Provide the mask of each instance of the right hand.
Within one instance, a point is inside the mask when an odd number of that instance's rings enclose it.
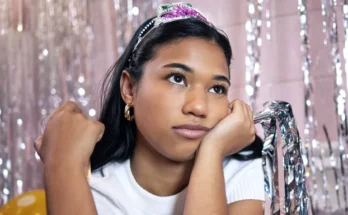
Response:
[[[69,101],[60,107],[49,117],[43,135],[37,138],[34,145],[36,150],[45,166],[61,166],[82,168],[86,171],[89,167],[89,160],[96,144],[101,138],[104,132],[104,125],[98,121],[90,120],[85,116],[80,108],[73,102]]]
[[[253,119],[253,114],[249,106],[240,100],[235,100],[229,104],[231,112],[214,127],[202,140],[201,147],[208,147],[210,152],[216,151],[223,157],[234,154],[238,152],[244,148],[249,145],[255,140],[255,136],[256,130]]]

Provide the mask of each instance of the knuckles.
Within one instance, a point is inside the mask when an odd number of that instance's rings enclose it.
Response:
[[[71,101],[68,101],[61,106],[49,117],[49,121],[52,120],[57,120],[73,119],[84,120],[88,120],[86,116],[80,111],[78,112],[72,110],[78,110],[76,109],[81,110],[80,109],[77,104]]]
[[[75,102],[71,101],[69,101],[65,102],[62,106],[64,108],[70,108],[68,107],[74,108],[78,107],[78,106]]]
[[[105,128],[104,124],[98,121],[90,120],[88,122],[88,128],[92,131],[90,132],[98,133],[102,133],[100,134],[104,133]]]
[[[256,138],[255,134],[251,136],[250,143],[253,143],[254,142]]]

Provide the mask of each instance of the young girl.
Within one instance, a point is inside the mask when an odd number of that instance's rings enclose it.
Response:
[[[124,53],[108,73],[104,87],[105,92],[99,121],[89,120],[75,103],[68,102],[59,108],[49,119],[43,135],[36,140],[35,146],[44,163],[44,176],[48,211],[48,215],[97,215],[168,215],[177,214],[194,215],[229,214],[258,215],[263,214],[264,187],[262,166],[260,158],[260,143],[256,142],[249,146],[255,139],[255,131],[252,112],[246,104],[239,100],[229,103],[227,94],[229,86],[230,64],[232,53],[228,38],[215,27],[197,10],[189,4],[178,3],[160,6],[157,16],[147,21],[137,30]],[[246,158],[239,152],[247,146],[253,151]],[[87,180],[86,173],[90,164],[94,173]]]

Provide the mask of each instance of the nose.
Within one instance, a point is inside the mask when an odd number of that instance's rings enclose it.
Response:
[[[193,87],[189,89],[188,88],[185,98],[185,102],[182,108],[182,112],[186,115],[193,115],[200,118],[204,118],[207,117],[208,109],[207,93],[205,91],[203,87]]]

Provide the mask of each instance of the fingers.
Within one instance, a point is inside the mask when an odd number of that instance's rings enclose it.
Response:
[[[228,108],[230,109],[232,113],[235,112],[237,112],[244,113],[245,117],[246,117],[252,121],[253,121],[253,113],[249,105],[240,100],[236,99],[230,103]]]
[[[42,157],[41,152],[40,150],[42,145],[42,141],[43,137],[41,136],[39,136],[34,142],[34,147],[36,151],[40,157],[40,158],[42,161],[43,163],[43,155]]]
[[[250,121],[251,131],[250,129],[251,133],[251,138],[250,143],[254,142],[255,140],[256,129],[255,126],[253,119],[253,113],[249,105],[245,104],[244,103],[245,111],[247,112],[249,123]]]
[[[93,129],[93,133],[94,131],[96,135],[97,133],[96,138],[97,136],[96,142],[99,142],[101,139],[104,133],[105,129],[105,128],[104,124],[100,122],[95,120],[92,120],[90,121],[92,124],[91,128]]]
[[[253,119],[253,113],[249,105],[240,100],[235,100],[229,104],[229,108],[231,108],[232,114],[243,114],[244,118],[244,120],[243,121],[248,124],[249,129],[250,127],[250,131],[253,135],[252,136],[253,139],[250,141],[253,142],[254,141],[255,135],[254,135],[256,131]]]
[[[57,111],[61,111],[63,110],[71,112],[79,113],[83,113],[83,112],[76,103],[72,101],[69,101],[65,103],[57,109]]]
[[[243,109],[245,118],[248,120],[250,119],[249,112],[249,110],[246,104],[244,102],[243,105]]]
[[[40,150],[42,142],[42,136],[40,136],[36,139],[35,139],[34,143],[34,147],[37,152]]]
[[[237,99],[233,101],[229,104],[229,108],[231,109],[231,113],[244,113],[244,106],[243,108],[244,104],[243,106],[244,103],[240,100]]]
[[[228,114],[231,114],[232,113],[232,109],[229,105],[228,107]]]
[[[91,128],[91,133],[96,137],[95,141],[98,142],[100,141],[104,133],[105,129],[105,128],[104,124],[98,121],[93,120],[89,120],[90,125],[89,128]],[[34,142],[34,147],[39,156],[42,161],[43,163],[44,161],[44,159],[42,149],[41,151],[42,147],[43,136],[39,136]]]
[[[242,101],[237,99],[238,100],[235,100],[229,104],[229,108],[230,108],[232,113],[239,113],[243,114],[245,118],[253,120],[251,119],[253,118],[252,113],[250,108],[247,104]]]
[[[77,104],[71,101],[69,101],[60,106],[57,110],[52,113],[47,117],[42,120],[41,125],[41,133],[44,133],[45,128],[48,122],[58,115],[62,114],[62,112],[73,112],[79,114],[84,118],[88,120],[87,116],[84,115],[82,110],[79,108]]]
[[[245,104],[246,108],[247,108],[247,112],[251,122],[254,124],[253,119],[253,113],[249,105],[247,104]]]

